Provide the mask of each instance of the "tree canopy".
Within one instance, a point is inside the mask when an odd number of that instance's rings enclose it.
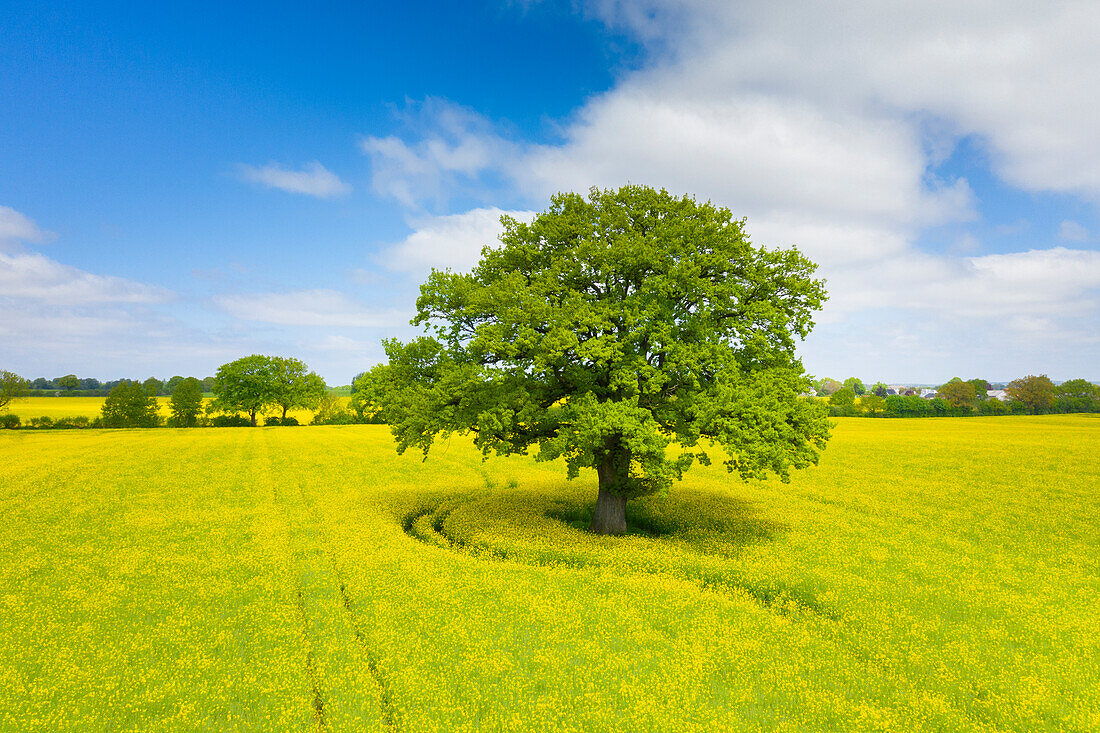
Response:
[[[256,415],[266,407],[275,403],[275,375],[271,358],[263,355],[250,355],[222,365],[217,371],[213,387],[214,398],[212,408],[226,412],[244,412],[248,414],[251,426],[256,427]]]
[[[286,419],[287,410],[297,408],[316,408],[326,391],[326,384],[320,376],[310,371],[303,362],[294,358],[270,357],[273,379],[273,403],[282,408],[282,419]]]
[[[4,370],[0,370],[0,409],[4,409],[14,400],[22,398],[26,396],[30,388],[30,382],[19,375],[9,371]]]
[[[159,422],[158,408],[155,395],[149,395],[142,383],[123,381],[112,388],[101,409],[104,427],[120,428],[125,427],[155,427]]]
[[[483,453],[524,453],[537,445],[537,460],[564,459],[570,478],[584,468],[596,468],[600,491],[591,530],[600,533],[624,533],[626,500],[667,489],[695,460],[709,464],[708,441],[716,442],[727,452],[726,468],[746,479],[774,474],[788,481],[790,471],[815,463],[830,434],[823,406],[798,397],[811,385],[794,353],[795,341],[809,334],[813,314],[826,297],[823,283],[811,277],[817,267],[797,251],[754,247],[728,210],[640,185],[613,190],[558,194],[529,225],[504,215],[500,247],[485,247],[479,264],[468,274],[433,270],[421,290],[413,325],[423,325],[430,334],[407,343],[385,341],[388,363],[374,368],[367,379],[372,396],[395,435],[399,453],[413,446],[427,453],[436,435],[471,432]],[[680,446],[673,456],[666,452],[674,441]]]
[[[1055,388],[1051,380],[1045,375],[1029,375],[1013,381],[1006,386],[1005,391],[1011,399],[1019,401],[1033,411],[1043,411],[1053,406],[1055,397]]]
[[[298,359],[257,355],[251,355],[223,365],[218,370],[213,386],[214,400],[210,408],[226,412],[246,412],[253,427],[257,425],[257,415],[269,407],[275,406],[281,408],[283,420],[288,410],[297,407],[315,407],[326,389],[323,379],[315,373],[308,372],[305,364]]]
[[[172,415],[170,426],[187,427],[192,427],[196,425],[202,408],[203,390],[202,384],[196,377],[181,378],[173,387],[169,405]]]
[[[946,401],[953,408],[968,408],[973,406],[977,398],[975,391],[974,384],[968,381],[963,381],[957,377],[938,388],[937,395]]]

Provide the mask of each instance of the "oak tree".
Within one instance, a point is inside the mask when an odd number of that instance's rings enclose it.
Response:
[[[830,434],[823,405],[799,397],[811,384],[794,352],[796,339],[806,337],[813,325],[812,315],[826,297],[823,283],[812,276],[817,267],[797,251],[753,246],[745,232],[745,223],[723,208],[638,185],[619,189],[559,194],[529,225],[504,215],[500,247],[484,247],[479,264],[469,273],[433,270],[421,290],[413,325],[424,325],[429,334],[407,343],[385,341],[388,363],[375,367],[368,376],[371,395],[394,434],[399,453],[413,446],[427,454],[435,436],[471,432],[482,453],[515,454],[537,447],[536,460],[564,459],[570,478],[584,468],[596,469],[599,489],[591,531],[602,534],[624,534],[626,501],[666,489],[696,460],[709,464],[712,441],[725,452],[725,466],[746,480],[774,474],[787,481],[791,470],[814,465]]]

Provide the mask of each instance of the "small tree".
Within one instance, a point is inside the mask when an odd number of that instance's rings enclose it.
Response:
[[[192,427],[197,424],[198,416],[202,409],[203,390],[201,382],[197,378],[190,377],[183,379],[175,385],[169,402],[169,406],[172,414],[172,425],[182,427]]]
[[[831,378],[821,378],[814,383],[814,386],[819,396],[827,396],[832,394],[842,388],[843,384]]]
[[[889,396],[889,388],[885,383],[877,382],[870,388],[870,393],[882,398]]]
[[[973,387],[975,396],[978,401],[982,401],[988,398],[987,392],[992,388],[986,380],[979,378],[968,380]]]
[[[829,400],[831,405],[842,407],[852,406],[854,404],[855,396],[854,390],[848,387],[843,387],[830,395]]]
[[[5,409],[12,401],[26,397],[29,392],[30,384],[27,380],[12,372],[4,370],[0,370],[0,410]]]
[[[1100,386],[1092,383],[1084,379],[1074,379],[1063,382],[1055,388],[1056,395],[1060,397],[1068,397],[1092,399],[1100,398]]]
[[[1010,398],[1024,405],[1029,410],[1033,412],[1045,411],[1053,405],[1055,397],[1055,389],[1051,380],[1045,375],[1030,375],[1013,381],[1006,386],[1005,391]]]
[[[867,413],[871,415],[875,415],[883,412],[885,408],[885,399],[873,393],[869,393],[860,397],[860,408]]]
[[[161,393],[164,383],[154,377],[150,377],[143,382],[143,386],[149,396],[154,397]]]
[[[138,427],[154,427],[159,424],[158,406],[155,397],[148,394],[142,383],[123,381],[112,388],[102,407],[103,426],[113,428]]]
[[[855,377],[850,377],[844,381],[844,386],[851,389],[856,396],[861,396],[867,391],[861,380]]]
[[[953,409],[969,409],[973,408],[976,398],[974,386],[971,382],[965,382],[956,377],[947,383],[939,387],[936,396],[945,400]]]
[[[70,374],[53,380],[56,388],[70,391],[78,389],[81,387],[81,380],[76,375]]]
[[[776,474],[786,481],[791,470],[812,465],[828,437],[828,421],[819,403],[798,398],[811,385],[794,353],[795,340],[807,336],[825,294],[823,284],[811,277],[816,267],[795,250],[756,249],[728,210],[638,185],[615,190],[553,196],[550,208],[527,224],[502,216],[501,248],[483,248],[481,262],[468,274],[433,271],[421,289],[414,324],[427,326],[434,335],[403,344],[393,339],[384,343],[389,362],[372,369],[369,379],[401,452],[413,445],[427,452],[437,434],[472,432],[482,453],[515,454],[538,445],[537,460],[564,458],[570,478],[586,467],[595,469],[600,487],[590,531],[601,534],[624,534],[626,501],[667,489],[693,461],[710,462],[701,440],[714,440],[727,452],[727,468],[746,479]]]
[[[178,376],[172,376],[165,384],[164,389],[167,394],[171,395],[178,384],[179,384],[186,378],[176,375]],[[200,391],[202,385],[200,381]]]
[[[326,384],[320,376],[312,372],[308,372],[306,366],[302,361],[293,358],[271,357],[273,381],[273,403],[282,408],[282,419],[285,420],[287,411],[296,408],[315,409],[326,392]]]
[[[251,355],[223,365],[218,369],[213,389],[214,400],[210,408],[225,412],[247,412],[252,428],[257,425],[257,414],[268,406],[277,404],[277,379],[275,363],[271,357],[260,355]]]

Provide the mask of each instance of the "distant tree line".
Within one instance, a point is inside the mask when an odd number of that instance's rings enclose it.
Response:
[[[143,381],[124,379],[105,382],[68,375],[51,380],[41,378],[31,381],[9,371],[0,370],[0,428],[189,427],[257,426],[265,413],[264,425],[299,425],[297,419],[287,414],[290,410],[307,409],[315,412],[310,424],[381,423],[378,398],[366,371],[356,375],[347,404],[329,389],[322,378],[297,359],[253,354],[222,365],[214,377],[201,378],[176,376],[164,381],[151,377]],[[903,389],[901,394],[892,394],[882,381],[868,387],[854,376],[842,382],[825,377],[814,382],[817,395],[827,398],[831,416],[894,417],[923,417],[1100,412],[1100,386],[1079,378],[1056,385],[1045,375],[1028,375],[1004,385],[993,385],[981,378],[966,380],[957,377],[938,387],[932,397],[925,399],[918,388]],[[31,418],[24,423],[17,415],[4,412],[14,400],[40,393],[43,383],[48,394],[106,396],[100,417]],[[157,396],[169,396],[167,420],[159,414]],[[1004,388],[1005,401],[987,395],[995,386]],[[207,393],[214,395],[211,401],[203,401]]]
[[[40,377],[28,382],[29,396],[108,396],[111,390],[120,384],[137,382],[156,396],[170,396],[177,385],[186,378],[182,376],[174,376],[166,380],[150,377],[144,380],[120,379],[103,382],[95,378],[82,378],[70,374],[52,379]],[[214,376],[199,380],[204,392],[211,392],[214,382]]]
[[[298,420],[286,413],[298,409],[314,410],[313,424],[343,424],[377,422],[362,398],[353,397],[349,406],[329,391],[323,379],[298,359],[260,355],[251,355],[222,365],[215,376],[204,379],[179,376],[163,381],[151,377],[143,381],[123,379],[105,383],[94,380],[81,380],[73,375],[50,380],[29,381],[11,372],[0,372],[0,410],[14,400],[36,394],[35,384],[47,384],[46,390],[62,390],[61,394],[92,395],[100,392],[106,397],[99,417],[48,418],[32,418],[23,424],[17,415],[0,414],[0,428],[61,428],[194,427],[257,426],[261,415],[275,412],[264,419],[264,425],[299,425]],[[168,395],[169,417],[160,416],[157,396]],[[213,394],[213,400],[203,402],[206,392]]]
[[[956,377],[934,390],[934,394],[922,398],[920,389],[908,388],[897,394],[890,394],[887,386],[880,382],[867,389],[859,379],[852,377],[842,383],[828,378],[816,381],[815,387],[819,395],[827,395],[831,416],[899,417],[971,416],[976,415],[1090,413],[1100,412],[1100,386],[1083,379],[1074,379],[1056,385],[1045,375],[1029,375],[1003,385],[1005,400],[988,395],[995,387],[982,378],[965,380]]]

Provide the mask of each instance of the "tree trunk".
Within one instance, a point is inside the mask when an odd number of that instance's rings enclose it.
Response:
[[[250,410],[249,414],[250,414],[251,427],[256,427],[257,423],[256,416],[256,410]]]
[[[626,533],[625,507],[627,499],[619,492],[624,488],[629,475],[630,453],[613,445],[600,459],[597,468],[599,483],[599,493],[590,529],[592,533],[604,535],[622,535]]]
[[[283,405],[282,416],[282,420],[285,421],[286,417],[287,410],[287,406]]]
[[[590,532],[603,535],[622,535],[626,533],[625,509],[626,499],[603,486],[601,481],[597,502],[590,527]]]

